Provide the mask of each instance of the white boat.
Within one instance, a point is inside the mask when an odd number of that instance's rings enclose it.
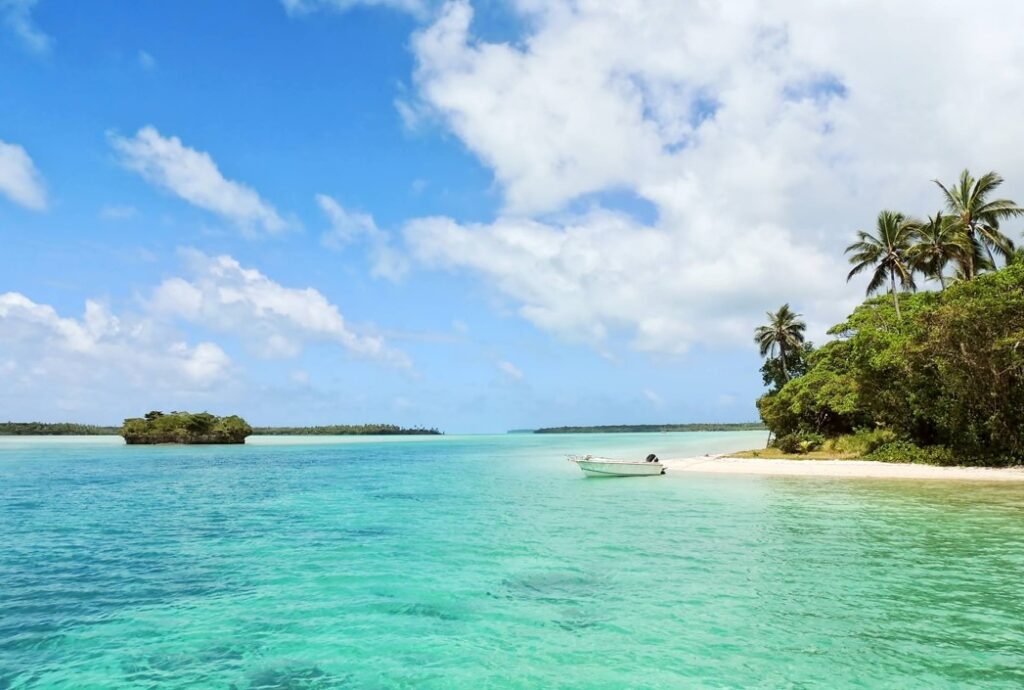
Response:
[[[589,455],[584,456],[569,456],[569,461],[576,463],[586,476],[604,477],[654,476],[664,474],[666,469],[659,460],[649,461],[635,461],[619,460]]]

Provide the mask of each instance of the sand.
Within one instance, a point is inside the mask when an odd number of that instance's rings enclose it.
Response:
[[[662,461],[668,471],[668,475],[678,475],[687,473],[748,474],[770,476],[872,478],[885,479],[919,479],[991,481],[1024,481],[1024,468],[943,467],[927,465],[888,463],[860,460],[800,460],[757,458],[737,458],[726,456],[702,456],[691,458],[667,459]]]

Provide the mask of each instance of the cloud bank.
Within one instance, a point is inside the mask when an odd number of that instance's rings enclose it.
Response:
[[[504,209],[492,223],[464,223],[445,217],[415,219],[403,229],[410,252],[424,265],[471,273],[516,305],[526,320],[561,336],[602,342],[621,332],[639,349],[675,354],[694,344],[746,343],[764,311],[788,300],[808,316],[818,336],[860,298],[863,285],[846,286],[842,250],[856,229],[870,225],[879,208],[894,206],[915,213],[933,212],[940,202],[929,179],[955,176],[963,167],[1000,170],[1018,188],[1006,190],[1011,197],[1023,194],[1024,162],[1017,154],[1018,115],[1024,108],[1024,46],[1012,28],[1024,24],[1024,5],[984,1],[968,13],[960,6],[929,3],[705,2],[584,2],[520,0],[515,4],[526,33],[516,42],[488,42],[473,34],[473,9],[466,0],[453,0],[412,40],[418,101],[410,107],[436,117],[491,169],[504,197]],[[970,57],[935,37],[955,35]]]
[[[409,358],[377,336],[362,333],[347,322],[338,307],[313,288],[288,288],[226,255],[212,257],[193,250],[185,250],[186,277],[171,277],[157,285],[136,310],[117,314],[99,301],[87,300],[81,317],[61,315],[56,308],[12,291],[0,296],[0,402],[30,401],[40,407],[38,413],[51,418],[54,408],[80,412],[95,412],[97,399],[109,402],[107,409],[124,410],[127,399],[146,406],[161,400],[188,401],[223,400],[225,387],[244,388],[246,381],[241,363],[234,361],[214,338],[237,342],[258,358],[289,358],[297,356],[307,344],[320,343],[339,348],[342,352],[390,367],[409,369]],[[185,334],[196,330],[206,333],[202,340]]]

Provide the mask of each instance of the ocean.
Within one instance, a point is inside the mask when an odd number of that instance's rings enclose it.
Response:
[[[110,438],[0,439],[0,689],[222,688],[227,689],[434,688],[1021,688],[1024,681],[1024,487],[1008,484],[698,475],[590,480],[564,458],[567,453],[676,457],[757,447],[764,444],[764,432],[656,434],[305,438],[252,438],[245,446],[127,447]]]

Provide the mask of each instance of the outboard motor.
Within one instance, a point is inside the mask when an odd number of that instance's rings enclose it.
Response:
[[[650,454],[646,457],[646,462],[657,462],[660,460],[659,459],[654,453]]]

